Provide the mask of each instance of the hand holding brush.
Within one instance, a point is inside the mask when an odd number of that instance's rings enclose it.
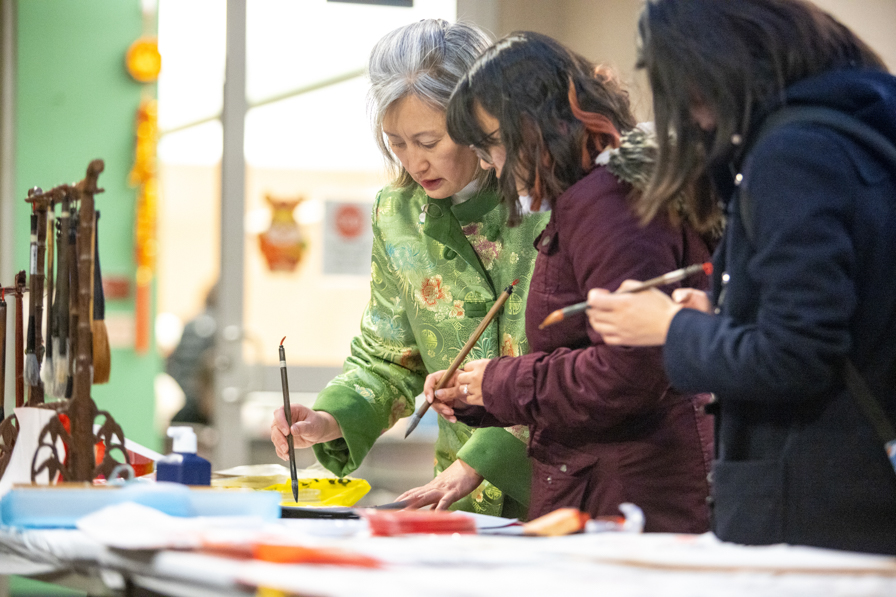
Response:
[[[712,272],[712,264],[706,263],[684,268],[645,282],[625,281],[615,293],[602,289],[590,290],[584,309],[588,309],[588,320],[593,329],[601,335],[606,344],[632,346],[659,346],[664,344],[672,320],[682,308],[697,308],[704,311],[708,310],[708,303],[703,292],[689,288],[677,288],[671,297],[654,287],[684,279],[691,274],[701,272],[708,274]]]
[[[439,391],[453,376],[463,361],[475,345],[481,335],[513,292],[517,279],[511,284],[507,286],[473,333],[468,341],[442,376],[434,390]],[[431,405],[428,401],[425,400],[409,420],[405,434],[405,439],[411,434]]]
[[[624,287],[620,287],[615,293],[622,294],[635,293],[680,281],[692,275],[699,273],[711,274],[713,270],[712,263],[708,262],[681,268],[643,282],[632,283]],[[589,306],[589,301],[584,301],[552,312],[539,324],[539,330],[557,323],[575,314],[586,310]]]

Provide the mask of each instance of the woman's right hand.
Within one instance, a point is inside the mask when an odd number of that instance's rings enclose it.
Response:
[[[301,404],[291,404],[292,433],[295,448],[306,448],[318,443],[326,442],[342,437],[342,432],[337,421],[331,414],[321,411],[312,410]],[[274,413],[274,417],[271,427],[271,438],[278,456],[285,461],[289,458],[289,452],[287,436],[290,431],[286,421],[284,407],[279,407]]]
[[[425,399],[431,404],[431,408],[448,421],[453,423],[457,421],[452,407],[455,399],[441,400],[435,397],[435,388],[447,370],[441,370],[428,375],[424,384],[423,394]],[[443,385],[443,389],[457,386],[457,371],[451,378],[447,383]]]
[[[703,291],[691,288],[678,288],[673,291],[672,296],[673,301],[674,301],[683,307],[709,313],[712,311],[712,306],[707,294]]]

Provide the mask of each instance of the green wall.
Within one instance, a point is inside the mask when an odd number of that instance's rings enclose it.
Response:
[[[144,87],[129,76],[124,65],[125,50],[142,34],[143,22],[139,0],[18,0],[17,5],[16,49],[15,186],[17,197],[25,199],[28,189],[36,185],[45,189],[83,179],[89,161],[98,157],[106,162],[98,183],[106,191],[96,196],[96,207],[101,211],[100,250],[103,275],[125,276],[131,280],[130,299],[107,300],[105,313],[134,312],[134,271],[133,237],[136,190],[126,182],[133,161],[135,115]],[[93,395],[99,409],[109,411],[122,426],[127,438],[157,450],[163,445],[153,426],[154,404],[153,379],[163,366],[153,344],[146,355],[138,355],[131,349],[113,349],[111,382],[93,387]],[[27,269],[29,245],[29,205],[22,200],[16,200],[15,270]]]

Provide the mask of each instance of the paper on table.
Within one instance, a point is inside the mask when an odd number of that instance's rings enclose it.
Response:
[[[98,542],[109,547],[140,550],[153,549],[194,549],[202,546],[205,533],[215,530],[242,529],[257,534],[266,522],[259,517],[251,516],[179,517],[171,516],[153,508],[132,502],[121,502],[104,508],[81,518],[76,523],[77,528]]]
[[[13,484],[24,483],[31,484],[31,469],[34,456],[38,446],[39,434],[46,424],[58,414],[54,410],[30,407],[17,407],[14,411],[18,421],[18,434],[12,454],[6,470],[0,482],[0,498],[12,488]],[[50,483],[49,472],[44,471],[36,480],[37,484],[46,485]],[[64,445],[61,440],[57,440],[56,447],[60,459],[65,457]],[[40,452],[41,459],[50,455],[49,447],[43,447]]]
[[[257,476],[271,477],[278,476],[289,477],[290,473],[288,468],[279,464],[263,464],[261,465],[241,465],[227,469],[214,471],[216,475],[228,477]]]

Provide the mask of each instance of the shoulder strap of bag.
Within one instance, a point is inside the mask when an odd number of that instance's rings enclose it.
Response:
[[[872,153],[885,161],[892,171],[896,174],[896,146],[878,131],[855,118],[839,111],[827,108],[811,106],[795,106],[784,108],[773,114],[764,122],[759,131],[750,141],[748,149],[777,127],[794,122],[810,122],[826,126],[844,134],[862,145]],[[846,359],[843,376],[848,390],[884,444],[885,451],[891,464],[896,472],[896,430],[888,418],[880,401],[874,395],[851,359]],[[754,239],[754,232],[751,200],[745,188],[741,187],[738,192],[740,214],[747,237],[751,243]]]

